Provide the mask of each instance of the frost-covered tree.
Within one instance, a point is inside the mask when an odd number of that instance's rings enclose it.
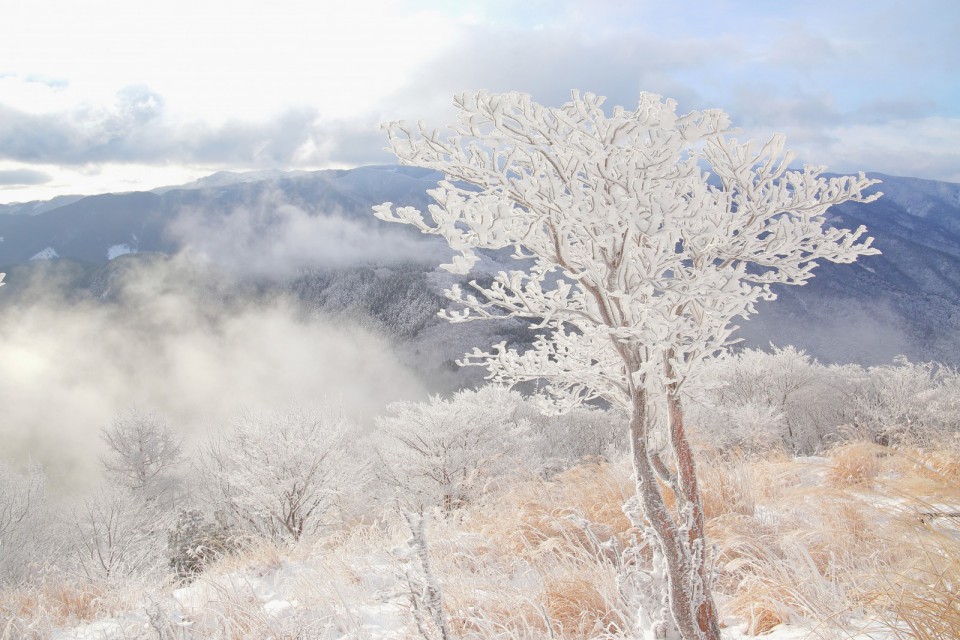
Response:
[[[772,347],[770,352],[748,349],[732,357],[723,359],[710,366],[710,374],[716,381],[717,387],[709,394],[716,410],[712,421],[742,426],[741,434],[721,434],[713,440],[722,446],[737,443],[763,448],[782,445],[795,454],[810,454],[823,447],[827,433],[841,423],[843,395],[837,369],[822,366],[802,350],[788,347]],[[748,427],[751,421],[757,428]]]
[[[900,356],[893,365],[869,367],[849,390],[849,399],[854,411],[853,422],[861,434],[881,444],[908,443],[920,443],[948,433],[956,433],[960,427],[960,376],[957,371],[934,363],[912,363]]]
[[[574,408],[559,416],[528,416],[533,426],[533,438],[539,459],[530,462],[540,463],[543,471],[557,470],[581,463],[588,458],[609,458],[627,449],[624,426],[626,418],[619,406],[603,410],[590,405]],[[528,400],[525,405],[536,406]]]
[[[161,417],[152,413],[142,413],[134,408],[115,416],[110,426],[100,433],[107,449],[101,457],[101,464],[107,476],[115,485],[134,492],[140,497],[151,501],[164,502],[173,499],[178,491],[179,478],[176,471],[183,459],[182,438],[177,437]]]
[[[18,580],[25,575],[31,561],[41,560],[35,556],[38,539],[42,537],[41,532],[44,510],[46,478],[41,468],[35,464],[22,473],[0,460],[0,585]]]
[[[730,345],[734,318],[752,315],[757,301],[774,299],[772,285],[806,283],[820,259],[844,263],[873,252],[863,227],[853,232],[826,226],[824,214],[835,203],[873,200],[863,190],[875,183],[864,176],[825,178],[821,167],[790,168],[794,155],[784,151],[784,138],[778,134],[763,144],[737,141],[727,115],[717,109],[678,115],[675,102],[642,93],[637,109],[602,110],[603,97],[576,93],[560,108],[544,107],[521,93],[464,93],[456,96],[457,122],[450,133],[398,123],[386,125],[392,149],[403,163],[442,171],[446,177],[430,193],[429,221],[418,209],[385,203],[373,209],[380,219],[410,224],[445,239],[458,254],[445,268],[465,274],[478,259],[475,250],[512,248],[522,268],[500,273],[489,286],[474,285],[475,294],[454,286],[446,294],[464,308],[447,314],[452,321],[510,317],[526,318],[542,332],[525,352],[500,345],[468,355],[463,363],[487,367],[493,380],[508,384],[543,379],[543,394],[561,411],[600,396],[627,408],[638,502],[649,525],[648,540],[666,564],[669,620],[649,619],[649,632],[661,634],[674,623],[683,639],[719,639],[720,630],[711,590],[711,568],[693,454],[686,433],[681,391],[696,382],[700,365]],[[658,480],[676,495],[676,510],[669,510]]]
[[[105,487],[86,499],[72,511],[72,521],[74,558],[82,575],[91,580],[112,580],[145,575],[161,571],[165,563],[164,553],[165,531],[167,524],[154,506],[144,501],[142,497],[119,487]]]
[[[42,470],[37,466],[33,466],[25,473],[20,473],[4,462],[0,462],[0,540],[2,540],[15,529],[22,525],[32,513],[39,509],[44,497],[46,480]]]
[[[435,395],[427,402],[397,402],[388,406],[386,415],[377,418],[378,451],[381,462],[377,474],[382,482],[396,489],[399,497],[411,508],[438,507],[449,512],[475,499],[486,482],[516,465],[516,460],[508,459],[508,452],[518,453],[529,436],[530,423],[521,416],[523,399],[519,394],[494,385],[489,385],[476,391],[469,390],[461,391],[447,399]]]
[[[363,477],[356,458],[348,455],[346,437],[352,427],[341,413],[332,411],[296,408],[268,414],[247,413],[235,421],[233,428],[221,437],[210,441],[202,448],[200,466],[206,498],[236,526],[255,534],[278,540],[299,540],[302,536],[316,531],[326,523],[325,517],[343,493],[355,489]]]

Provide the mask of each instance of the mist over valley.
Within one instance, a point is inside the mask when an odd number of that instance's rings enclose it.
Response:
[[[452,254],[441,241],[374,219],[369,208],[384,201],[424,208],[438,174],[415,168],[383,166],[338,171],[218,174],[183,187],[0,207],[0,270],[8,273],[0,293],[0,358],[5,458],[48,463],[55,478],[94,478],[100,441],[97,435],[115,413],[134,406],[165,413],[188,438],[222,426],[239,410],[314,399],[338,402],[349,415],[368,421],[390,402],[481,384],[482,370],[457,368],[454,361],[470,350],[506,340],[511,345],[527,344],[535,333],[518,321],[449,324],[436,316],[448,303],[441,291],[459,278],[436,268]],[[831,222],[849,227],[865,223],[883,255],[864,257],[852,265],[822,265],[809,286],[781,288],[777,302],[762,303],[759,315],[743,325],[744,346],[795,345],[823,362],[884,364],[901,354],[916,362],[934,360],[957,366],[960,356],[960,185],[882,176],[884,197],[872,204],[843,204],[831,212]],[[513,267],[507,254],[485,253],[478,267],[479,277]]]

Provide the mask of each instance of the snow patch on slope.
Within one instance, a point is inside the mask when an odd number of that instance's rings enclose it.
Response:
[[[60,258],[58,254],[52,247],[46,247],[45,249],[39,252],[30,258],[30,260],[48,260]]]
[[[108,261],[111,261],[120,256],[137,252],[137,249],[134,248],[127,244],[117,244],[108,248],[106,254]]]
[[[264,563],[254,561],[246,567],[223,573],[211,572],[169,594],[154,591],[130,610],[116,612],[112,617],[55,630],[51,640],[118,640],[154,636],[162,632],[172,637],[193,638],[209,637],[211,617],[226,616],[225,622],[238,614],[257,626],[251,630],[261,635],[247,637],[307,637],[319,640],[400,640],[413,637],[408,626],[408,607],[405,586],[400,580],[395,559],[388,556],[368,556],[361,550],[361,557],[347,555],[348,564],[329,564],[320,558],[293,560],[283,557]]]

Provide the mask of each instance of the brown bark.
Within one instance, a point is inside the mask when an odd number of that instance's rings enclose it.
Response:
[[[687,544],[691,551],[691,570],[703,586],[702,600],[697,607],[696,616],[697,625],[705,638],[720,638],[719,618],[712,595],[710,570],[705,525],[705,521],[693,454],[685,430],[681,400],[675,392],[668,392],[668,400],[671,444],[676,455],[677,465],[678,484],[683,494],[683,498],[691,513]],[[692,553],[696,549],[699,553]]]
[[[631,444],[637,494],[645,516],[654,532],[655,538],[667,564],[670,610],[677,628],[685,640],[720,640],[720,628],[716,609],[710,590],[702,510],[692,454],[684,432],[681,407],[678,400],[670,404],[671,414],[677,409],[677,416],[671,415],[671,442],[677,455],[678,469],[678,485],[682,494],[677,496],[678,505],[685,503],[692,505],[691,522],[686,536],[666,505],[648,447],[649,426],[645,391],[634,389],[632,400],[633,409],[630,422]]]

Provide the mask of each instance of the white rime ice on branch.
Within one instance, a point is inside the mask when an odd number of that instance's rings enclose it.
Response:
[[[182,442],[160,416],[132,409],[116,414],[110,426],[100,433],[107,449],[101,457],[101,466],[114,485],[128,490],[149,502],[166,503],[174,500],[179,490],[176,469],[182,461]]]
[[[337,409],[324,407],[308,408],[296,407],[271,413],[247,412],[236,419],[232,429],[219,438],[210,440],[203,446],[200,470],[203,498],[222,512],[229,524],[243,530],[278,541],[296,541],[323,528],[342,494],[362,481],[363,466],[350,461],[345,445],[348,433],[355,428]]]
[[[421,637],[425,640],[448,640],[452,638],[443,605],[443,592],[432,571],[426,534],[424,514],[407,511],[402,511],[412,536],[408,543],[411,553],[410,566],[405,572],[405,579],[410,590],[408,594],[415,624]]]
[[[754,314],[756,301],[774,299],[772,284],[805,284],[820,260],[849,264],[861,255],[877,253],[863,227],[851,231],[824,226],[828,207],[846,201],[868,202],[880,196],[863,194],[875,181],[863,176],[824,178],[822,166],[790,170],[793,157],[778,134],[764,144],[737,141],[727,115],[717,109],[678,115],[674,101],[643,93],[635,111],[615,107],[610,116],[602,109],[603,97],[575,92],[561,108],[543,107],[521,93],[463,93],[454,98],[459,117],[451,133],[397,122],[386,125],[391,147],[403,163],[443,171],[445,178],[429,192],[436,202],[426,212],[385,203],[373,209],[377,218],[414,225],[425,233],[442,236],[458,254],[445,269],[466,274],[477,260],[476,250],[511,248],[530,268],[500,272],[489,287],[472,283],[473,294],[455,286],[445,293],[463,309],[446,313],[451,322],[508,317],[524,318],[543,332],[525,352],[496,344],[490,352],[474,351],[461,364],[486,366],[492,379],[509,385],[537,379],[554,408],[563,411],[599,396],[626,408],[631,414],[631,438],[639,501],[668,565],[671,612],[684,639],[720,637],[711,587],[694,461],[684,429],[680,390],[696,383],[699,364],[730,346],[734,319]],[[677,495],[677,511],[668,512],[657,478]]]

